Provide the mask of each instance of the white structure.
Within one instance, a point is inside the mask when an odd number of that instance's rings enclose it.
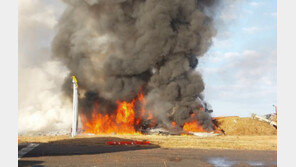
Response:
[[[73,88],[73,116],[72,129],[72,133],[71,134],[73,138],[75,136],[77,132],[78,120],[78,83],[76,78],[73,74],[72,78]]]

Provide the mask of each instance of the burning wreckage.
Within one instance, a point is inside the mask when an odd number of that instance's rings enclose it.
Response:
[[[210,134],[213,134],[213,132],[221,132],[216,129],[214,124],[211,125],[213,129],[209,130],[205,130],[202,124],[199,123],[195,114],[203,113],[204,114],[209,114],[213,111],[208,103],[204,101],[200,101],[202,102],[198,109],[196,113],[190,113],[190,117],[185,122],[183,126],[179,126],[173,119],[174,114],[178,111],[178,107],[174,107],[169,111],[167,112],[167,116],[170,122],[171,122],[171,126],[166,126],[162,122],[158,121],[157,117],[154,117],[151,111],[146,111],[144,107],[146,103],[143,93],[139,93],[135,99],[130,102],[124,101],[121,102],[117,101],[117,108],[111,113],[113,114],[108,113],[104,115],[100,111],[98,103],[95,103],[91,117],[89,118],[83,114],[79,114],[82,120],[83,126],[83,130],[85,133],[100,134],[155,134],[172,135],[191,134],[201,136],[206,136],[209,134],[200,133],[201,132],[211,132]],[[76,85],[73,85],[74,92],[73,101],[74,105],[73,110],[74,110],[73,129],[76,129],[77,125],[77,119],[76,110],[77,106],[75,105],[77,101],[75,93],[77,93],[77,82]],[[72,136],[75,136],[76,130],[72,131]],[[200,98],[197,99],[201,100]]]
[[[78,105],[79,115],[81,119],[83,131],[87,133],[102,134],[149,134],[153,133],[174,134],[188,134],[194,132],[213,132],[217,131],[210,114],[213,110],[203,99],[204,82],[200,73],[195,70],[198,64],[198,58],[204,55],[210,46],[212,39],[216,33],[213,22],[213,17],[217,1],[213,0],[160,0],[88,0],[82,1],[74,0],[64,0],[68,6],[58,23],[58,32],[52,43],[52,49],[54,57],[65,65],[71,71],[64,83],[64,91],[67,98],[72,98],[72,88],[69,80],[73,74],[80,80],[79,86]]]

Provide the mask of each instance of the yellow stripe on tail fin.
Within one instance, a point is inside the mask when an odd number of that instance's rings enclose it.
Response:
[[[77,87],[78,87],[78,82],[75,76],[73,75],[72,77]]]

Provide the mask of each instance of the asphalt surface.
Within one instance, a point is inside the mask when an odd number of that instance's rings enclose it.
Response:
[[[156,145],[144,146],[107,146],[109,145],[101,146],[81,145],[59,144],[39,144],[39,145],[19,159],[18,164],[21,166],[33,166],[37,167],[44,166],[58,166],[73,167],[77,166],[116,167],[122,166],[131,167],[135,166],[142,167],[152,167],[156,166],[159,167],[164,166],[162,167],[210,166],[276,166],[277,162],[277,151],[254,151],[232,150],[222,150],[190,149],[170,149],[160,148]],[[29,144],[23,144],[19,145],[19,151],[25,148]]]

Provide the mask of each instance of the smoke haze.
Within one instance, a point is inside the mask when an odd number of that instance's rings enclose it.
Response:
[[[67,97],[66,99],[61,89],[64,79],[69,72],[61,63],[51,60],[50,49],[50,42],[54,35],[54,27],[57,23],[58,14],[63,11],[63,4],[57,2],[53,3],[48,1],[30,0],[21,0],[19,3],[19,25],[18,29],[19,41],[19,51],[18,92],[18,131],[19,135],[38,132],[42,131],[46,132],[53,131],[60,131],[64,129],[69,130],[71,126],[72,112],[72,104]]]

